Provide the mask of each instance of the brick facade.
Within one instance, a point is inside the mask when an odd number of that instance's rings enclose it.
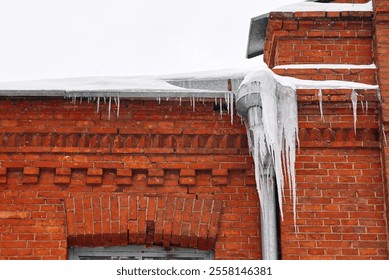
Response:
[[[194,113],[187,99],[180,106],[178,101],[121,100],[119,117],[114,116],[115,105],[109,121],[107,105],[102,104],[98,113],[94,102],[74,103],[70,100],[50,98],[1,98],[0,103],[0,259],[66,259],[68,246],[111,246],[137,244],[184,247],[214,250],[216,259],[261,259],[259,203],[255,183],[252,157],[248,152],[246,130],[237,116],[232,125],[228,115],[220,116],[211,99],[197,105]],[[323,119],[320,114],[318,89],[297,90],[300,146],[296,161],[297,201],[297,224],[293,224],[293,208],[287,189],[285,193],[284,220],[279,224],[282,259],[388,259],[388,149],[383,136],[389,137],[388,127],[389,67],[386,57],[389,52],[388,31],[389,1],[374,0],[374,12],[319,12],[271,13],[265,46],[264,60],[276,74],[314,80],[345,80],[380,85],[382,100],[375,90],[358,90],[358,104],[356,130],[350,97],[352,89],[322,89]],[[315,67],[305,69],[278,67],[285,64],[354,64],[362,67],[334,69]],[[365,65],[377,64],[377,70]],[[335,1],[361,3],[368,1]]]
[[[213,110],[213,101],[198,104],[194,113],[189,102],[167,101],[121,101],[120,118],[107,120],[108,109],[102,105],[98,114],[94,103],[73,104],[71,100],[58,100],[2,99],[0,103],[1,110],[0,157],[1,162],[0,207],[0,256],[4,259],[66,259],[68,246],[99,245],[150,244],[169,246],[177,245],[201,249],[214,249],[216,258],[248,259],[260,257],[259,218],[259,206],[252,167],[252,158],[248,153],[246,133],[238,118],[232,126],[229,115],[220,116],[219,112]]]

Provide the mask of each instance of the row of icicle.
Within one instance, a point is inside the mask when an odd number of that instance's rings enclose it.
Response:
[[[112,99],[116,106],[116,117],[119,118],[120,112],[120,96],[114,97],[79,97],[75,94],[70,97],[67,97],[72,99],[72,103],[76,104],[78,98],[80,104],[82,103],[84,98],[85,98],[89,104],[91,101],[96,102],[96,112],[99,113],[100,109],[100,104],[102,98],[104,104],[108,104],[108,121],[111,117]],[[226,92],[224,98],[215,97],[215,105],[219,107],[220,116],[222,116],[224,112],[223,108],[225,103],[227,109],[227,113],[231,116],[230,117],[231,124],[233,124],[234,118],[234,92],[230,91]],[[196,106],[196,102],[201,102],[205,104],[206,97],[195,97],[194,95],[191,97],[189,97],[189,102],[192,109],[195,113]],[[181,106],[183,97],[173,98],[173,100],[179,100],[179,106]],[[162,97],[155,97],[159,104],[161,104]],[[172,98],[166,96],[165,100],[168,101]]]
[[[352,92],[350,97],[352,105],[353,114],[354,132],[356,134],[357,114],[358,100],[358,96],[360,96],[356,91],[355,89],[352,89]],[[318,95],[319,107],[320,112],[321,120],[324,121],[323,106],[323,98],[322,89],[319,89]],[[368,103],[367,99],[365,102],[362,100],[360,100],[361,108],[362,108],[362,112],[367,113],[368,109]]]

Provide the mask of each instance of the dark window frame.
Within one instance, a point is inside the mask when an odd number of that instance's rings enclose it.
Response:
[[[158,246],[148,247],[141,245],[130,245],[128,246],[95,247],[72,247],[68,248],[68,259],[71,260],[210,260],[214,259],[214,255],[213,251],[206,251],[189,248],[173,247],[167,249]]]

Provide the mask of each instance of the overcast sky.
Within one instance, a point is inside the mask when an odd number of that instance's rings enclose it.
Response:
[[[261,62],[257,59],[245,59],[250,19],[280,6],[301,1],[302,0],[273,0],[269,1],[259,0],[0,0],[0,81],[8,81],[81,76],[134,75],[152,75],[243,67],[253,67]]]

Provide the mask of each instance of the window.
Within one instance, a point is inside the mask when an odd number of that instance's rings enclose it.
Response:
[[[214,258],[212,251],[205,251],[187,248],[183,248],[173,247],[168,250],[162,247],[148,247],[141,245],[132,245],[128,246],[98,247],[87,248],[89,247],[69,247],[69,259],[72,260],[208,260]]]

